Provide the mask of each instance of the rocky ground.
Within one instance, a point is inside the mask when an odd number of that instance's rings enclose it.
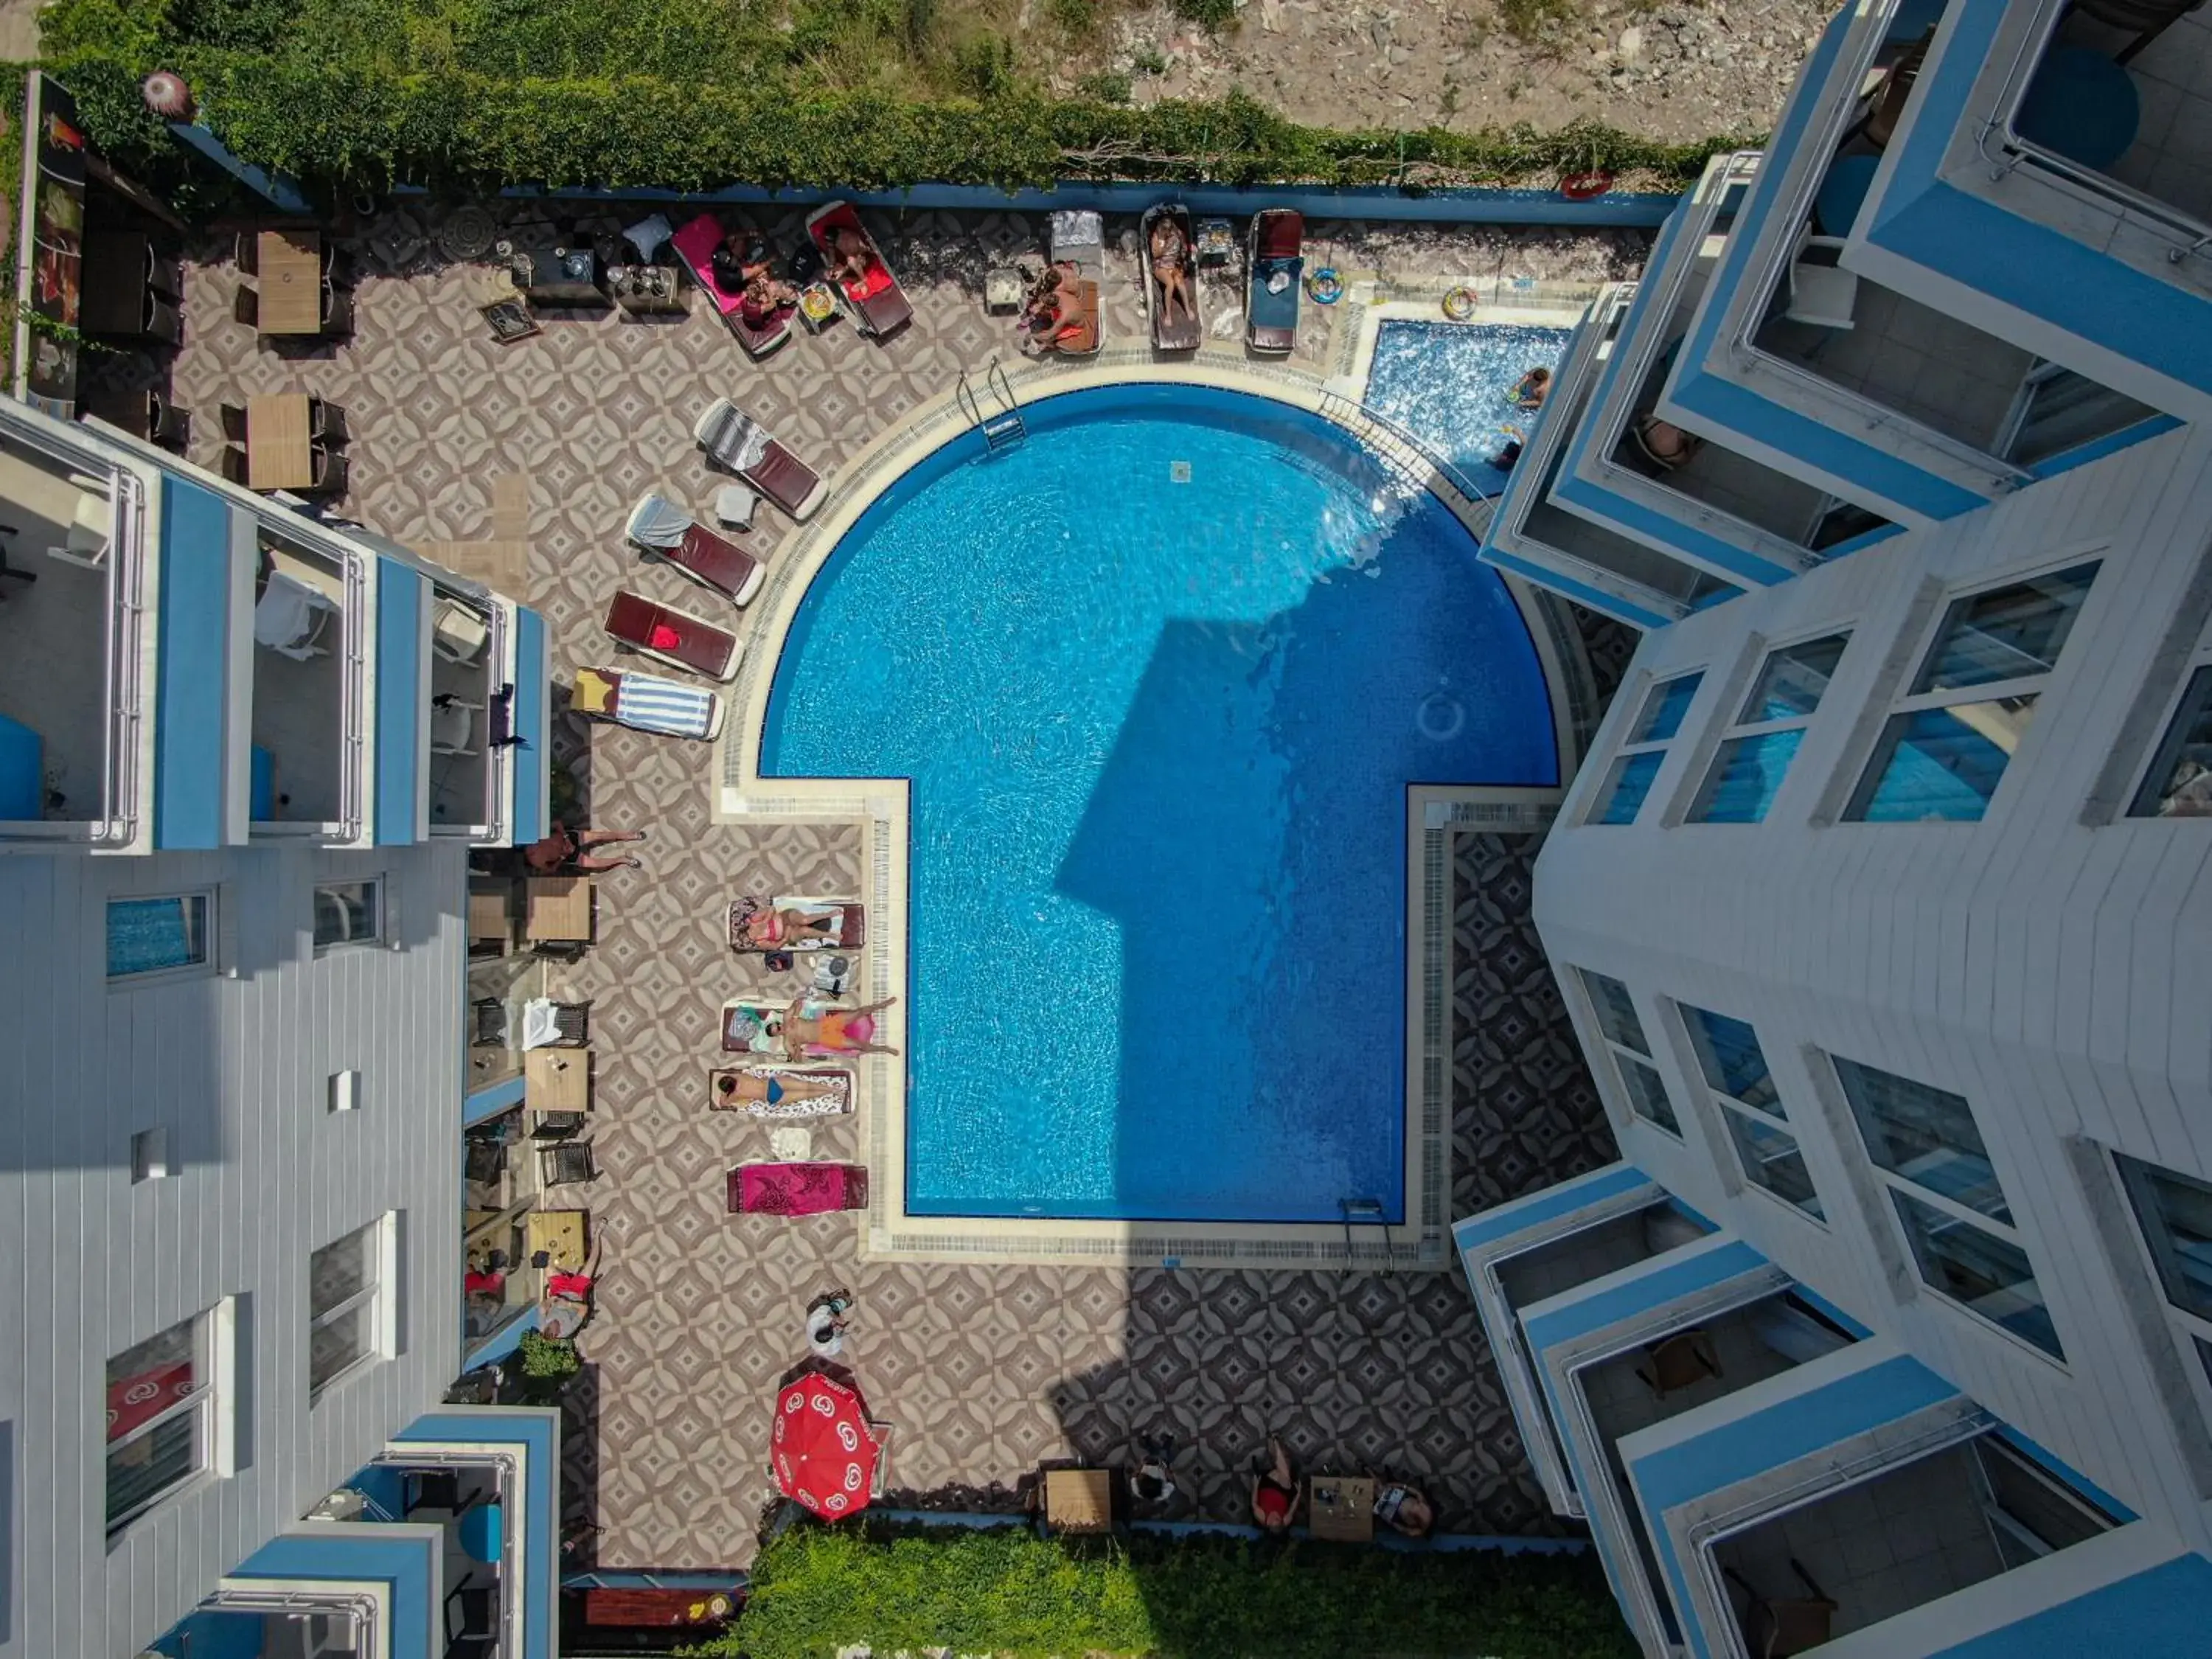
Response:
[[[1135,100],[1217,95],[1241,87],[1301,122],[1343,127],[1414,128],[1433,124],[1466,131],[1525,121],[1547,129],[1591,116],[1644,137],[1680,141],[1765,132],[1817,32],[1836,9],[1834,0],[1713,0],[1699,4],[1612,0],[1243,0],[1236,23],[1217,36],[1179,19],[1164,4],[1114,17],[1098,48],[1064,72],[1067,85],[1085,70],[1129,72]],[[1504,6],[1541,18],[1528,40],[1510,26]]]

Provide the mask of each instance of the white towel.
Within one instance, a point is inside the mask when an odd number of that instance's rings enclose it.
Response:
[[[716,699],[711,691],[649,676],[625,672],[617,695],[615,714],[622,723],[641,729],[679,737],[704,738],[712,726]]]

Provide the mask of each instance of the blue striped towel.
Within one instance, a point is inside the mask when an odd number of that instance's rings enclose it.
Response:
[[[678,737],[704,738],[713,727],[717,696],[710,691],[649,676],[625,672],[621,681],[616,707],[617,720],[635,728]]]

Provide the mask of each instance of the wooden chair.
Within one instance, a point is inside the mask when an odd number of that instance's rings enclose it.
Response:
[[[541,1149],[540,1155],[542,1185],[548,1187],[569,1184],[587,1184],[599,1178],[592,1144],[587,1140],[566,1140]]]
[[[444,1606],[446,1659],[488,1659],[500,1650],[500,1591],[496,1584],[478,1585],[465,1579],[447,1595]]]
[[[317,492],[342,495],[347,488],[349,471],[347,458],[343,453],[318,443],[311,450],[312,479],[309,488]]]
[[[247,484],[249,479],[248,458],[244,448],[234,444],[226,447],[220,458],[219,471],[228,481],[242,485]]]
[[[1637,1366],[1636,1374],[1658,1400],[1708,1377],[1719,1378],[1723,1373],[1707,1334],[1700,1328],[1677,1333],[1645,1348],[1646,1364]]]
[[[173,346],[181,344],[182,334],[181,317],[178,302],[149,289],[144,297],[143,331],[143,337]]]
[[[218,405],[218,416],[223,436],[228,442],[243,444],[247,441],[247,410],[244,406],[227,404]]]
[[[325,280],[322,291],[321,326],[324,334],[341,337],[349,336],[354,331],[355,313],[353,298],[349,291],[334,287]]]
[[[241,231],[235,235],[233,263],[240,274],[250,276],[258,275],[258,233],[252,231]]]
[[[257,290],[242,286],[237,292],[234,302],[234,318],[241,325],[258,328],[258,305]]]
[[[311,397],[309,400],[309,434],[311,440],[328,444],[343,444],[349,440],[349,433],[344,408],[319,397]]]
[[[1792,1556],[1789,1563],[1806,1594],[1797,1598],[1770,1598],[1760,1595],[1733,1567],[1723,1567],[1726,1578],[1746,1595],[1751,1606],[1744,1623],[1747,1648],[1764,1659],[1776,1659],[1815,1649],[1832,1640],[1833,1620],[1839,1605],[1824,1594],[1801,1562]]]
[[[556,1144],[568,1140],[581,1132],[586,1121],[586,1115],[580,1112],[544,1112],[536,1114],[536,1121],[530,1132],[533,1143]]]
[[[144,394],[144,418],[148,440],[156,444],[181,453],[189,444],[191,430],[190,412],[165,398],[158,390],[149,388]]]

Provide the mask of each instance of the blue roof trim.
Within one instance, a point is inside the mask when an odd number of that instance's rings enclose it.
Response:
[[[1831,562],[1864,550],[1904,532],[1905,526],[1893,523],[1888,523],[1821,550],[1820,555],[1823,562]]]
[[[160,849],[212,848],[224,845],[228,690],[228,641],[231,603],[229,506],[215,493],[164,471],[160,482],[161,559],[156,693],[154,845]]]
[[[525,1077],[519,1075],[466,1095],[464,1101],[463,1126],[471,1125],[520,1103],[525,1097],[526,1085]]]
[[[1626,1281],[1594,1293],[1579,1295],[1568,1305],[1522,1322],[1531,1347],[1540,1354],[1558,1345],[1632,1317],[1684,1296],[1767,1267],[1769,1260],[1747,1243],[1737,1238],[1703,1249],[1686,1261],[1674,1260],[1674,1251],[1656,1258]]]
[[[1544,564],[1486,545],[1478,551],[1480,561],[1522,577],[1596,611],[1645,632],[1666,627],[1674,619],[1647,611],[1592,586],[1559,574]]]
[[[468,1412],[432,1413],[417,1419],[395,1437],[395,1442],[472,1443],[509,1445],[520,1450],[528,1475],[527,1513],[524,1517],[525,1616],[521,1659],[553,1659],[556,1634],[552,1626],[558,1583],[556,1543],[560,1510],[557,1415],[544,1410],[488,1407]]]
[[[374,1522],[355,1526],[319,1526],[312,1533],[279,1534],[232,1571],[234,1577],[350,1582],[381,1581],[391,1587],[392,1621],[392,1659],[427,1659],[443,1650],[443,1609],[432,1602],[434,1571],[441,1541],[435,1536],[397,1536]]]
[[[1837,1380],[1634,1460],[1631,1467],[1639,1489],[1655,1509],[1662,1512],[1866,1431],[1960,1396],[1957,1389],[1906,1354],[1854,1370]]]
[[[374,837],[377,845],[412,844],[416,839],[423,787],[422,686],[424,581],[419,572],[392,559],[378,557],[377,673],[375,707]]]
[[[1796,567],[1776,562],[1727,540],[1696,528],[1668,513],[1645,505],[1564,468],[1551,493],[1555,502],[1577,502],[1637,540],[1647,535],[1667,544],[1663,552],[1685,555],[1705,566],[1720,566],[1729,580],[1766,586],[1778,585],[1802,573]],[[1593,429],[1586,423],[1585,434]]]
[[[1619,1163],[1560,1183],[1528,1196],[1483,1212],[1453,1224],[1452,1233],[1457,1247],[1462,1252],[1528,1230],[1642,1187],[1654,1187],[1653,1199],[1662,1196],[1647,1175],[1632,1164]]]
[[[2202,1555],[2187,1554],[2085,1592],[2069,1600],[1951,1646],[1935,1650],[1930,1659],[2076,1659],[2088,1654],[2124,1653],[2146,1656],[2200,1654],[2205,1650],[2207,1608],[2212,1608],[2212,1563]]]
[[[1778,404],[1702,367],[1712,359],[1728,303],[1747,276],[1753,246],[1782,193],[1786,159],[1796,154],[1846,39],[1857,9],[1847,7],[1831,20],[1806,64],[1765,155],[1682,348],[1670,401],[1729,428],[1749,435],[1835,476],[1853,480],[1869,492],[1933,520],[1954,517],[1984,504],[1987,498]]]
[[[527,845],[547,833],[549,777],[546,752],[550,690],[544,624],[538,611],[519,605],[515,609],[516,635],[512,729],[519,741],[509,751],[514,758],[514,808],[510,838],[514,845]]]
[[[1863,1341],[1874,1335],[1873,1330],[1822,1295],[1799,1281],[1791,1285],[1790,1292],[1847,1331],[1855,1340]]]
[[[2052,477],[2181,427],[2185,423],[2172,416],[2158,415],[2104,437],[2087,442],[2043,460],[2029,470],[2038,480]]]

